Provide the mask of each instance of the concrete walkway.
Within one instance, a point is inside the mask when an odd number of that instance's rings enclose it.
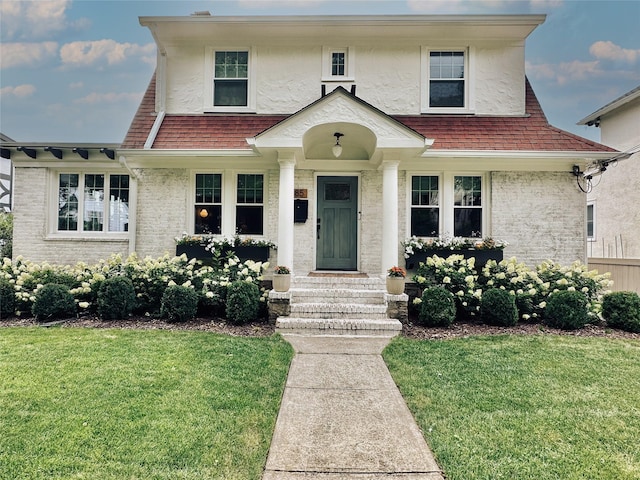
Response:
[[[292,344],[296,352],[291,366],[264,473],[263,480],[380,480],[440,480],[445,479],[432,454],[389,373],[380,354],[389,341],[387,337],[311,336],[284,334],[284,338]]]

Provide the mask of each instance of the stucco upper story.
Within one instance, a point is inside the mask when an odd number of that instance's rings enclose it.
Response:
[[[140,23],[150,29],[158,46],[158,75],[156,109],[171,114],[193,114],[211,112],[237,112],[263,114],[292,114],[317,99],[323,85],[330,91],[339,84],[348,90],[355,86],[358,97],[390,114],[451,113],[451,109],[429,105],[429,78],[434,52],[457,52],[463,67],[453,75],[464,79],[464,104],[454,109],[454,113],[463,114],[520,116],[525,114],[524,64],[525,38],[546,19],[544,15],[500,16],[397,16],[229,17],[205,16],[175,17],[140,17]],[[241,109],[214,105],[214,86],[216,67],[216,52],[240,52],[247,53],[248,100]],[[342,52],[343,69],[339,75],[332,74],[332,53]]]

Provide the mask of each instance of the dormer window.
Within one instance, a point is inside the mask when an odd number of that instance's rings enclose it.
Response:
[[[233,106],[248,106],[248,85],[249,51],[215,51],[215,57],[214,90],[214,106],[220,106],[224,107]]]
[[[354,53],[352,48],[346,47],[342,48],[324,47],[323,52],[322,80],[326,82],[335,81],[354,81]]]
[[[474,108],[470,93],[469,62],[470,62],[468,49],[431,49],[423,48],[423,88],[422,111],[426,113],[467,113],[472,112]]]
[[[460,108],[465,107],[465,75],[464,52],[458,51],[431,51],[429,57],[429,107],[455,107]]]
[[[205,83],[206,87],[203,97],[203,112],[255,112],[256,107],[255,54],[255,48],[233,48],[207,47],[205,59]]]

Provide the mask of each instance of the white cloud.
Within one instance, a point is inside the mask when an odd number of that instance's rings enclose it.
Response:
[[[77,81],[79,82],[74,82],[69,84],[69,88],[72,89],[79,89],[84,87],[84,83],[81,81]]]
[[[79,41],[66,44],[61,47],[60,52],[62,63],[66,66],[91,66],[105,62],[109,65],[113,65],[121,63],[132,57],[141,57],[147,62],[146,58],[155,53],[155,44],[151,43],[146,45],[141,45],[129,43],[119,43],[111,39],[105,39],[94,41]]]
[[[640,77],[636,69],[625,68],[624,64],[634,65],[640,58],[640,50],[625,49],[609,41],[598,41],[591,45],[589,52],[596,59],[588,61],[581,61],[577,60],[555,64],[536,64],[526,61],[526,73],[533,78],[544,79],[562,86],[572,83],[586,81],[593,79],[605,79],[614,75],[619,78],[627,78],[631,79]],[[607,62],[618,62],[617,68],[613,69]]]
[[[634,49],[626,49],[619,46],[610,41],[598,41],[591,45],[589,52],[595,57],[599,59],[615,61],[621,61],[626,63],[633,64],[640,58],[640,49],[632,50]]]
[[[57,53],[58,43],[52,42],[30,43],[3,43],[0,48],[2,54],[0,60],[0,68],[6,68],[32,66],[41,66],[43,62],[55,58]]]
[[[33,85],[29,84],[24,84],[13,87],[14,86],[9,86],[0,88],[0,96],[5,97],[12,96],[20,98],[25,98],[30,96],[35,93],[36,89]]]
[[[66,17],[66,11],[71,5],[71,0],[41,0],[37,1],[0,1],[1,28],[5,39],[13,39],[20,38],[24,39],[47,38],[54,33],[64,31],[71,26]]]
[[[83,104],[110,104],[123,102],[128,103],[132,102],[135,103],[139,103],[144,93],[95,93],[95,92],[74,101],[74,103]]]

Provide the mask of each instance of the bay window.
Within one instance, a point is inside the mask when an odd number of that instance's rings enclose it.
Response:
[[[101,173],[60,173],[58,177],[57,232],[128,232],[129,198],[129,175]]]

